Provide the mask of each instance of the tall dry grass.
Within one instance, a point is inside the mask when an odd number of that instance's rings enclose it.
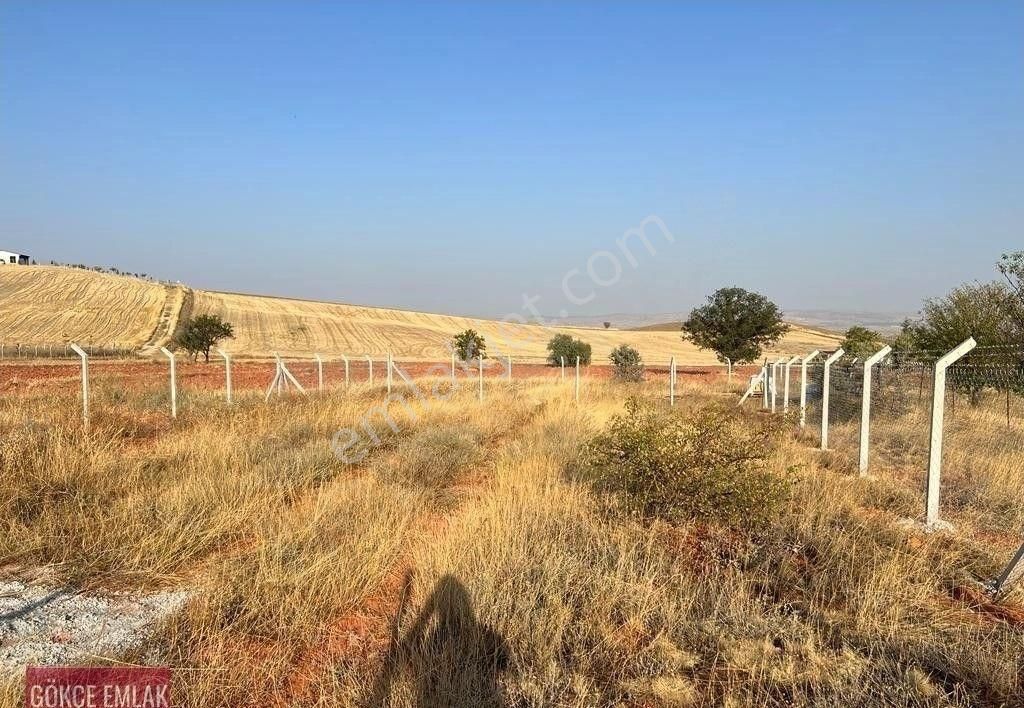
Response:
[[[1013,455],[988,440],[970,452],[970,479],[952,476],[945,497],[958,532],[925,536],[900,526],[919,500],[913,470],[888,466],[871,480],[860,479],[841,451],[820,454],[800,435],[787,439],[771,461],[773,471],[793,481],[789,501],[768,527],[748,532],[708,523],[669,524],[626,519],[582,480],[585,444],[604,428],[629,394],[665,402],[662,387],[588,382],[578,407],[567,384],[489,382],[483,406],[468,389],[414,413],[392,405],[399,427],[357,465],[344,465],[331,454],[329,439],[337,428],[356,425],[382,389],[273,403],[246,400],[228,412],[215,399],[198,397],[174,426],[158,414],[140,415],[138,399],[113,400],[88,434],[49,397],[1,402],[0,555],[5,565],[53,565],[58,576],[93,589],[186,586],[196,591],[186,609],[159,629],[142,655],[175,665],[176,696],[183,705],[593,706],[786,705],[1014,705],[1022,694],[1023,613],[1019,591],[994,605],[972,587],[971,574],[992,574],[1010,550],[1022,477]],[[728,395],[718,383],[703,387],[687,382],[677,413]]]

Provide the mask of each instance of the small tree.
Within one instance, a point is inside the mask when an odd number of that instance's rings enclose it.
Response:
[[[604,329],[609,329],[612,323],[608,321],[603,322]]]
[[[622,344],[611,352],[609,359],[614,367],[613,372],[615,378],[620,381],[627,382],[639,382],[643,380],[644,368],[641,356],[637,350],[626,344]]]
[[[195,317],[186,322],[176,340],[176,344],[184,349],[196,360],[201,352],[204,356],[205,361],[209,362],[211,348],[224,339],[233,337],[233,328],[231,324],[222,320],[219,315],[202,314]]]
[[[840,345],[848,355],[861,358],[866,358],[875,353],[882,348],[881,336],[876,332],[860,325],[855,325],[848,328]]]
[[[473,329],[468,329],[454,336],[453,343],[456,355],[463,361],[469,361],[479,357],[486,358],[486,346],[485,339]]]
[[[579,339],[575,339],[567,334],[557,334],[549,341],[547,348],[549,352],[548,359],[552,366],[559,366],[563,356],[567,365],[575,365],[576,357],[579,357],[581,365],[589,365],[591,361],[592,351],[591,345]]]
[[[776,305],[762,295],[734,287],[720,289],[708,297],[708,304],[693,310],[682,326],[683,336],[702,348],[712,349],[723,364],[727,358],[734,363],[748,363],[759,359],[764,348],[777,342],[789,329],[782,319],[782,314]]]

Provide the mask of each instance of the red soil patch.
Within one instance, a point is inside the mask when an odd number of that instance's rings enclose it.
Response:
[[[956,585],[949,589],[951,597],[972,611],[993,620],[1004,622],[1015,627],[1024,625],[1024,608],[1014,604],[997,602],[980,588],[968,585]]]
[[[80,385],[80,365],[75,362],[25,363],[5,362],[0,365],[0,391],[7,393],[58,392],[78,392]],[[169,373],[167,362],[158,361],[119,361],[97,360],[90,363],[90,382],[94,387],[111,386],[133,390],[157,389],[167,385]],[[211,392],[225,389],[225,370],[222,362],[202,363],[178,362],[176,373],[179,390]],[[273,379],[275,364],[268,361],[237,361],[232,363],[232,384],[236,391],[265,390]],[[408,378],[448,377],[450,370],[450,362],[408,362],[398,361],[397,365]],[[513,359],[513,379],[559,379],[561,374],[560,368],[538,363],[516,363]],[[318,383],[316,363],[308,361],[289,361],[286,365],[303,387],[316,390]],[[724,377],[723,367],[680,367],[677,372],[682,381],[712,381]],[[343,362],[331,360],[324,363],[324,387],[337,388],[346,384]],[[349,379],[352,384],[369,381],[369,367],[365,360],[350,359]],[[581,369],[585,379],[610,379],[614,370],[608,365],[594,365]],[[503,378],[507,375],[503,361],[485,361],[484,378]],[[647,367],[647,379],[659,380],[668,378],[667,366]],[[479,375],[475,365],[464,368],[460,364],[456,374],[463,379],[474,379]],[[374,382],[383,383],[386,364],[382,361],[374,361]],[[734,371],[735,380],[741,382],[755,367],[738,367]],[[565,378],[570,382],[574,376],[573,367],[566,367]]]

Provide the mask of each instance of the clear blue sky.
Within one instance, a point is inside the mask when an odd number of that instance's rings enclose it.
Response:
[[[6,2],[0,3],[0,247],[28,251],[39,259],[112,265],[207,287],[486,315],[518,311],[525,292],[544,313],[661,312],[691,307],[717,286],[734,284],[761,291],[787,308],[916,310],[922,297],[941,294],[962,281],[991,278],[999,252],[1024,245],[1024,2],[756,2],[446,4],[189,2]],[[677,237],[582,307],[566,307],[561,278],[652,213]]]

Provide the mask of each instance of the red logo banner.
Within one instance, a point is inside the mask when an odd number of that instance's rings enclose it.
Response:
[[[25,696],[25,708],[171,708],[170,687],[170,670],[166,668],[106,667],[28,667],[26,671]]]

